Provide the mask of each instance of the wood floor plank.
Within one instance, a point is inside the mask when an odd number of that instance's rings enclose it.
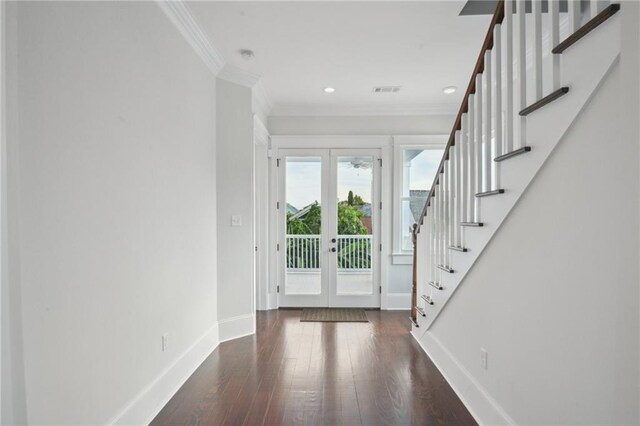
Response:
[[[184,425],[188,424],[231,425],[471,425],[477,424],[434,365],[411,336],[406,312],[367,311],[368,323],[300,323],[300,310],[257,312],[257,334],[223,343],[208,357],[154,419],[152,425]]]

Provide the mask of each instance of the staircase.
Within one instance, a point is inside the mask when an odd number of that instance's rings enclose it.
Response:
[[[413,336],[419,340],[425,335],[510,212],[620,56],[620,5],[591,0],[585,10],[579,1],[569,0],[562,12],[560,0],[532,0],[530,11],[519,1],[499,1],[492,19],[420,221],[414,228],[413,292],[411,318]]]

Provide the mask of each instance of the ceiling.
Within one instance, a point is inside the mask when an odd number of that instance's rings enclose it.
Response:
[[[457,111],[490,21],[491,15],[458,16],[466,1],[448,1],[405,2],[401,1],[377,2],[311,2],[307,1],[295,2],[189,2],[188,6],[201,27],[228,63],[262,77],[262,82],[274,107],[270,115],[398,114],[453,113]],[[373,94],[373,86],[402,86],[399,93]],[[256,55],[252,61],[244,60],[238,52],[242,49],[252,49]],[[458,91],[451,96],[441,92],[444,86],[458,86]],[[326,94],[322,89],[328,86],[335,87],[335,94]]]

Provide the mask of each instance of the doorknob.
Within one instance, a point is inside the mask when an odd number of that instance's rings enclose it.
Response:
[[[336,248],[334,247],[333,247],[329,250],[332,252],[336,252]]]
[[[336,238],[332,238],[331,241],[332,243],[336,243]]]

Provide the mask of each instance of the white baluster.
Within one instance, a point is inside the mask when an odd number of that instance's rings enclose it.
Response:
[[[475,194],[474,194],[476,174],[475,167],[476,167],[475,156],[475,94],[470,94],[468,98],[468,133],[467,144],[468,158],[468,171],[469,173],[467,197],[469,203],[467,221],[471,222],[475,221]]]
[[[450,206],[449,197],[450,175],[450,161],[445,161],[445,173],[443,174],[444,180],[443,179],[444,188],[443,186],[444,196],[444,208],[445,206],[444,219],[445,228],[443,249],[445,254],[445,265],[448,266],[449,264],[449,257],[450,251],[448,251],[450,231],[449,233],[450,225]]]
[[[454,230],[456,237],[454,242],[454,246],[461,247],[461,236],[460,238],[461,228],[460,226],[462,210],[462,199],[461,195],[462,191],[462,152],[461,131],[459,130],[455,132],[455,186],[454,192],[455,206],[455,213]]]
[[[449,250],[449,246],[453,245],[454,214],[453,201],[453,192],[455,173],[454,154],[455,156],[454,148],[450,148],[450,152],[449,167],[447,179],[447,212],[448,220],[447,218],[448,227],[447,248],[446,246],[447,254],[447,265],[451,265],[451,251]]]
[[[532,0],[533,22],[533,73],[534,89],[533,102],[541,100],[543,91],[542,60],[542,0]]]
[[[513,40],[514,36],[513,29],[513,2],[510,0],[505,1],[505,15],[502,26],[504,28],[505,46],[505,95],[504,112],[505,130],[504,134],[505,146],[505,154],[514,150],[514,135],[513,130],[514,124],[513,120],[514,114],[514,109],[513,98],[514,94],[513,69]]]
[[[476,77],[476,108],[475,112],[476,120],[475,136],[476,152],[476,186],[474,189],[474,199],[476,214],[475,213],[476,221],[480,221],[480,206],[479,201],[475,196],[475,194],[482,192],[483,184],[483,149],[483,110],[483,97],[482,74],[478,74]]]
[[[518,148],[526,147],[526,122],[525,117],[519,115],[519,111],[527,107],[527,100],[526,92],[527,88],[526,79],[526,26],[525,1],[517,1],[517,43],[516,47],[518,59],[517,60],[517,83],[516,92],[518,99],[516,106],[516,115],[518,118]]]
[[[598,0],[590,0],[590,18],[593,19],[599,12],[600,11],[599,8]]]
[[[431,240],[431,245],[433,254],[431,258],[431,281],[438,282],[436,263],[437,263],[436,258],[436,252],[437,248],[436,241],[436,231],[435,227],[436,223],[435,214],[435,209],[434,198],[432,198],[432,202],[430,211],[431,219],[430,217]]]
[[[440,280],[440,271],[437,267],[438,265],[442,264],[442,252],[441,248],[442,242],[441,243],[442,233],[441,229],[442,221],[442,216],[441,207],[442,203],[441,186],[441,179],[439,179],[438,186],[436,187],[435,208],[436,215],[435,216],[436,241],[437,249],[436,266],[437,272],[437,279]]]
[[[460,169],[461,175],[460,184],[461,182],[461,190],[460,194],[461,202],[461,209],[460,222],[465,222],[469,221],[468,216],[468,181],[469,177],[468,166],[468,113],[463,113],[461,119],[460,144],[461,152],[460,150],[461,165]],[[463,247],[464,243],[462,237],[464,231],[461,227],[460,231],[461,233],[460,243]]]
[[[448,215],[448,193],[447,189],[448,181],[448,177],[446,172],[448,169],[446,161],[445,163],[445,173],[442,174],[442,189],[443,199],[442,197],[443,205],[443,239],[442,237],[443,260],[442,265],[446,266],[448,263],[448,251],[447,247],[449,218]]]
[[[440,246],[441,250],[441,265],[446,265],[446,220],[447,222],[445,206],[446,208],[445,191],[445,180],[444,173],[440,173],[440,184],[439,184],[441,200],[440,204],[441,230]]]
[[[568,0],[569,29],[570,35],[576,32],[581,26],[581,0]]]
[[[549,12],[551,16],[551,28],[549,40],[550,40],[550,46],[549,51],[551,51],[559,44],[560,40],[559,4],[559,0],[549,0]],[[551,54],[552,68],[552,91],[557,91],[560,87],[560,55],[556,54]]]
[[[489,191],[493,189],[492,186],[491,145],[492,131],[491,127],[492,121],[492,51],[486,50],[484,57],[484,64],[485,62],[483,77],[484,90],[483,93],[484,98],[483,113],[483,157],[484,185],[482,191]]]
[[[494,130],[493,153],[490,159],[490,163],[493,169],[493,181],[495,190],[500,188],[499,175],[499,164],[493,162],[493,158],[502,155],[503,149],[503,142],[502,135],[503,127],[502,90],[502,76],[503,72],[502,59],[502,42],[501,25],[497,25],[494,29],[494,40],[493,57],[495,80],[493,85],[494,89],[494,97],[493,128]],[[508,0],[507,3],[511,2]]]

